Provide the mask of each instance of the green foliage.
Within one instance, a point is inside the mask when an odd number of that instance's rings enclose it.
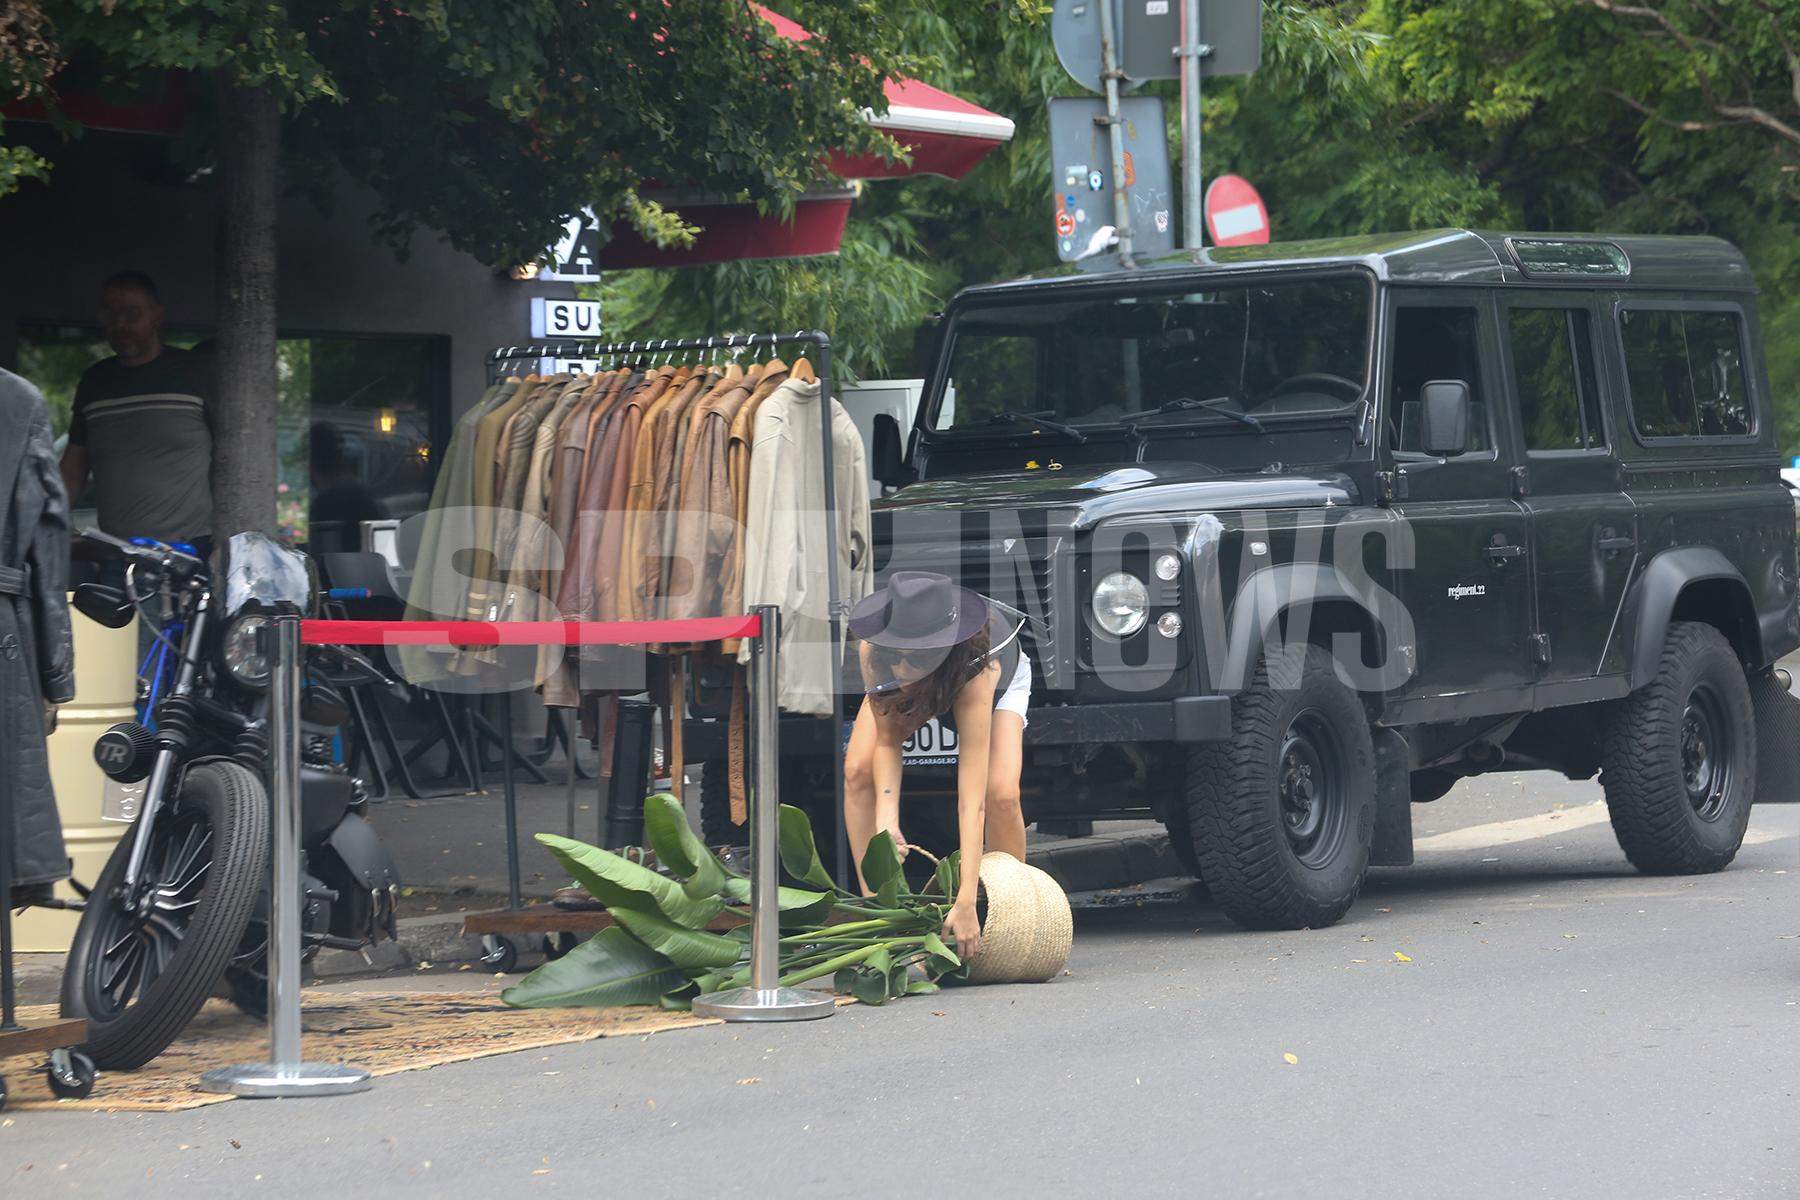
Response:
[[[779,807],[779,849],[783,867],[790,876],[813,888],[829,891],[834,887],[832,878],[819,857],[810,822],[803,811],[793,806],[783,805]]]
[[[501,996],[518,1007],[657,1004],[676,1009],[688,1007],[696,996],[744,985],[749,981],[749,880],[706,865],[711,853],[700,854],[669,822],[686,823],[678,800],[659,794],[646,799],[646,829],[654,829],[664,875],[611,852],[552,835],[537,835],[589,894],[603,903],[617,924],[557,961],[546,963]],[[956,854],[945,860],[934,877],[935,896],[908,891],[892,838],[883,832],[872,841],[863,863],[871,881],[880,880],[878,896],[864,897],[836,889],[818,859],[810,825],[798,810],[783,805],[780,815],[782,862],[789,874],[820,889],[779,888],[783,932],[778,963],[782,987],[830,976],[838,990],[871,1004],[935,989],[935,980],[961,977],[963,961],[939,936],[955,888]],[[707,921],[728,910],[747,925],[721,935],[704,930]],[[695,886],[701,877],[718,880],[712,891]]]
[[[818,35],[803,45],[785,40],[745,5],[689,0],[639,6],[578,0],[510,0],[506,3],[360,0],[41,0],[46,42],[121,92],[153,74],[172,68],[270,89],[284,104],[290,180],[306,185],[340,169],[378,195],[377,228],[400,250],[418,228],[444,230],[455,246],[495,263],[526,262],[558,238],[561,220],[577,205],[589,204],[603,221],[630,217],[653,239],[678,240],[687,234],[679,221],[639,197],[647,180],[747,198],[781,213],[815,180],[819,156],[832,148],[892,154],[893,142],[860,120],[861,108],[882,105],[882,79],[917,66],[896,44],[877,0],[801,0],[783,7]]]
[[[689,896],[677,881],[612,852],[556,835],[540,834],[536,836],[579,885],[608,907],[657,913],[689,929],[703,929],[724,907],[717,899]]]
[[[557,960],[545,963],[517,984],[502,991],[501,998],[506,1004],[522,1008],[635,1005],[657,1004],[666,993],[680,988],[688,979],[685,971],[620,927],[606,929]]]

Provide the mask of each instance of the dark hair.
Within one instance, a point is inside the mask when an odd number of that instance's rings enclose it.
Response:
[[[102,291],[117,287],[130,287],[138,289],[154,302],[160,304],[162,300],[160,290],[154,279],[147,273],[135,270],[124,270],[109,276],[102,285]]]
[[[988,626],[984,624],[971,636],[948,650],[904,651],[871,644],[868,665],[872,678],[866,680],[870,701],[878,715],[905,725],[910,731],[951,710],[958,692],[985,667],[991,644]],[[906,662],[929,657],[938,661],[930,672],[917,680],[895,687],[895,669]]]

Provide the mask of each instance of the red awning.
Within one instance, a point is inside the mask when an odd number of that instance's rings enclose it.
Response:
[[[612,226],[610,240],[595,253],[597,268],[614,269],[681,267],[751,259],[772,259],[831,254],[839,250],[853,199],[852,193],[837,191],[801,197],[789,222],[760,213],[754,205],[705,201],[683,202],[662,197],[658,200],[701,229],[691,247],[661,248],[643,238],[627,221],[618,221]]]
[[[837,155],[830,159],[831,170],[847,179],[889,179],[931,174],[959,180],[998,146],[1012,139],[1016,128],[1012,120],[915,79],[888,79],[884,86],[888,107],[886,114],[864,111],[867,123],[890,134],[910,152],[911,162],[887,162],[874,155],[857,156]],[[761,5],[752,5],[753,9],[783,37],[804,42],[813,36],[809,30]]]

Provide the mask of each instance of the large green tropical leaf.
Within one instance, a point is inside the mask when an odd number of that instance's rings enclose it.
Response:
[[[730,966],[736,963],[744,950],[743,944],[736,939],[678,925],[659,913],[620,908],[612,912],[615,919],[641,941],[667,958],[677,966],[689,970],[704,970]]]
[[[537,838],[585,890],[607,907],[658,912],[673,921],[691,929],[704,928],[724,907],[718,900],[690,897],[678,882],[606,850],[556,835],[540,833]]]
[[[716,897],[729,874],[721,862],[693,831],[680,800],[667,792],[646,797],[644,818],[646,835],[659,860],[683,880],[682,888],[689,897],[699,899]]]
[[[565,955],[538,968],[519,983],[501,992],[503,1002],[521,1008],[641,1005],[658,1004],[663,995],[681,987],[689,976],[664,956],[642,943],[621,927],[609,927]]]
[[[801,809],[782,804],[779,808],[779,848],[782,864],[790,876],[813,887],[826,891],[834,891],[835,883],[819,857],[810,820]]]
[[[891,834],[885,830],[876,834],[870,841],[862,862],[863,877],[870,888],[874,890],[878,904],[890,908],[897,906],[900,893],[904,886],[904,876],[897,848]]]
[[[925,935],[923,946],[927,953],[927,960],[934,974],[953,970],[963,965],[960,956],[946,944],[936,932],[930,932]]]
[[[837,901],[833,893],[786,887],[778,887],[778,906],[783,927],[792,928],[821,923],[828,916]],[[750,904],[753,886],[749,880],[733,876],[727,879],[722,891],[727,898],[738,904]]]

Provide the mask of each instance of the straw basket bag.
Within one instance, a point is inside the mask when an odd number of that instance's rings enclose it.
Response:
[[[978,876],[987,901],[979,952],[970,963],[970,983],[1043,982],[1055,977],[1066,963],[1073,941],[1072,913],[1065,893],[1048,874],[1001,851],[988,851],[982,858]]]

